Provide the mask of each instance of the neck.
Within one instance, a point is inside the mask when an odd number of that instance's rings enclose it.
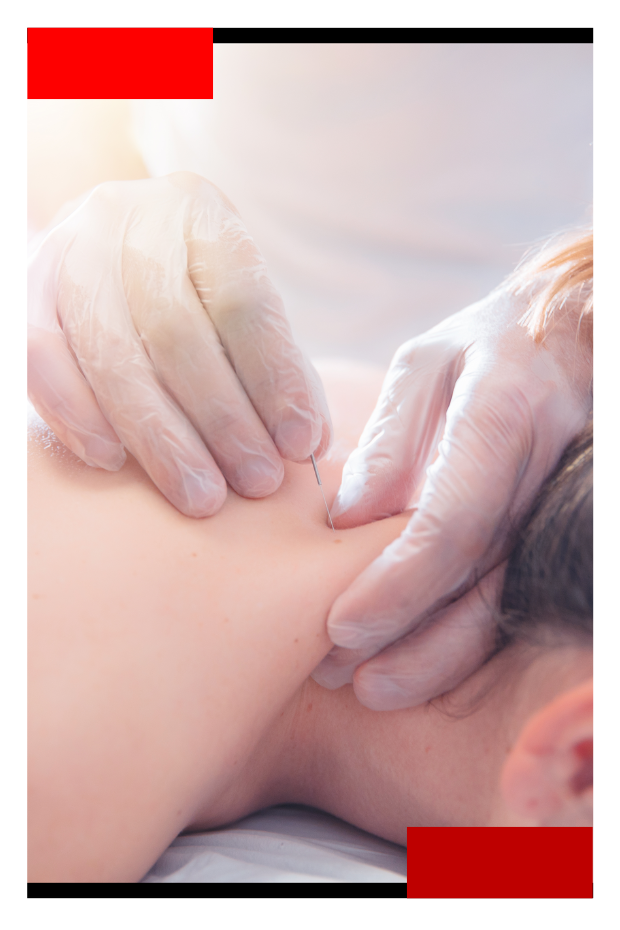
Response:
[[[350,685],[330,692],[308,679],[276,717],[240,774],[217,804],[211,806],[208,822],[201,820],[201,828],[228,823],[260,808],[279,803],[301,803],[324,810],[381,837],[404,845],[407,826],[477,826],[508,825],[512,822],[499,793],[501,769],[525,722],[533,713],[560,692],[591,675],[589,652],[570,646],[539,651],[517,645],[503,651],[445,698],[405,711],[371,712],[358,703]]]

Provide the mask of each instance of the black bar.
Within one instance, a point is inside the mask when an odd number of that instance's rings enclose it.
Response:
[[[537,43],[585,43],[593,43],[593,28],[385,28],[215,28],[213,30],[213,43],[254,43],[258,44],[301,43]]]
[[[220,899],[251,898],[370,898],[378,899],[391,898],[406,898],[407,888],[406,883],[336,883],[326,882],[320,892],[315,883],[211,883],[126,883],[28,883],[27,898],[216,898]]]

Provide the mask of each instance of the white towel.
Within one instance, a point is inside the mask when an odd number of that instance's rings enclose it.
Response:
[[[362,831],[325,813],[295,805],[284,805],[265,810],[246,818],[227,828],[177,837],[142,880],[147,883],[269,883],[364,882],[381,883],[406,882],[406,849]]]

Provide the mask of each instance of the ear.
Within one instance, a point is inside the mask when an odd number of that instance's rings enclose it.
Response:
[[[504,766],[501,779],[501,790],[506,806],[529,826],[592,826],[593,723],[592,719],[593,685],[592,679],[569,691],[564,693],[536,713],[527,723]]]

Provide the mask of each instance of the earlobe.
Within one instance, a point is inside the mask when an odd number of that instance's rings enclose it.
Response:
[[[593,753],[592,722],[592,679],[563,694],[544,707],[529,720],[505,763],[501,779],[501,789],[506,807],[529,825],[542,826],[588,826],[592,824],[592,765]]]

